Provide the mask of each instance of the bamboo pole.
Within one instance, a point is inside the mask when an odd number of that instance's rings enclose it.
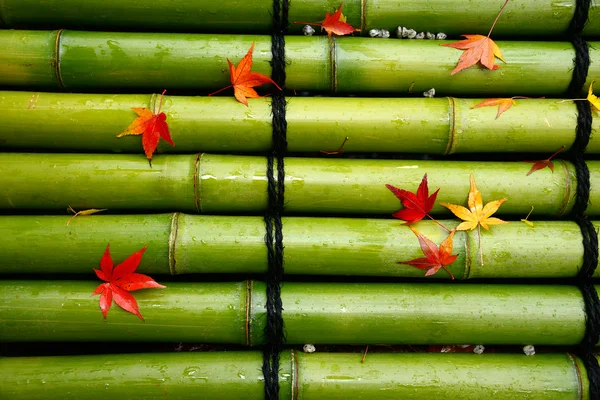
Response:
[[[259,274],[267,271],[267,256],[264,241],[265,229],[262,217],[203,216],[174,213],[151,215],[101,215],[90,217],[79,217],[66,226],[67,216],[6,216],[0,218],[0,237],[4,238],[0,253],[0,273],[77,273],[95,277],[91,268],[96,268],[107,243],[111,243],[111,252],[115,260],[122,260],[145,245],[149,245],[139,268],[140,273],[155,274],[235,273],[242,274]],[[284,272],[291,275],[330,275],[423,277],[424,271],[396,263],[422,257],[422,252],[413,232],[397,220],[337,218],[292,218],[283,218]],[[454,253],[460,257],[448,268],[457,279],[484,278],[567,278],[576,276],[582,263],[583,249],[580,228],[573,222],[551,222],[535,221],[535,229],[517,221],[482,232],[483,266],[480,261],[478,231],[456,233],[454,237]],[[431,221],[423,221],[413,226],[437,244],[441,243],[448,234]],[[457,220],[439,221],[448,228],[457,227]],[[449,279],[449,275],[442,271],[430,278]],[[600,278],[600,269],[593,275]],[[36,243],[25,247],[23,243]]]
[[[517,105],[496,121],[496,107],[471,109],[484,99],[440,98],[436,99],[414,98],[390,99],[364,98],[313,98],[289,97],[286,114],[288,150],[301,152],[337,149],[346,136],[350,138],[343,150],[350,152],[406,152],[438,154],[495,152],[538,152],[551,154],[564,145],[568,149],[574,141],[577,111],[572,102],[559,103],[554,99],[517,100]],[[121,95],[24,92],[0,91],[0,142],[5,149],[47,149],[56,150],[140,152],[139,137],[116,138],[135,117],[131,107],[151,108],[158,95]],[[242,106],[232,97],[199,97],[165,96],[162,109],[167,115],[172,136],[177,146],[159,144],[160,152],[235,151],[253,152],[266,151],[272,147],[271,104],[270,98],[252,99],[250,109]],[[600,153],[600,136],[592,135],[586,153]],[[600,130],[600,119],[595,117],[593,129]]]
[[[583,362],[570,354],[544,354],[533,357],[511,354],[425,354],[421,353],[369,354],[366,362],[360,363],[360,354],[328,353],[305,354],[291,349],[281,353],[281,367],[279,376],[281,400],[401,399],[428,400],[433,398],[456,399],[540,400],[589,399],[589,384]],[[0,396],[7,400],[77,400],[81,398],[103,400],[108,396],[113,398],[144,399],[168,396],[183,400],[192,399],[263,399],[263,376],[261,372],[262,355],[258,352],[237,352],[176,353],[0,358],[0,367],[3,371],[3,378],[0,382]]]
[[[506,345],[576,345],[582,340],[585,329],[584,303],[579,287],[566,285],[430,284],[380,284],[302,283],[286,282],[281,290],[287,344],[457,344],[468,343]],[[98,306],[98,298],[90,296],[100,281],[24,281],[2,280],[0,284],[0,340],[5,342],[22,341],[105,341],[205,342],[237,344],[254,346],[264,344],[265,304],[265,283],[250,281],[239,283],[167,283],[167,289],[139,291],[135,295],[146,322],[114,306],[105,322]]]
[[[146,210],[215,213],[258,213],[266,208],[266,160],[262,157],[205,154],[156,156],[150,166],[144,155],[0,153],[0,209],[65,209],[70,206],[77,210],[103,208],[113,210]],[[400,209],[400,202],[384,185],[389,184],[414,192],[427,172],[431,189],[441,188],[433,214],[448,215],[448,210],[438,203],[466,204],[470,174],[474,173],[478,187],[485,201],[507,198],[499,214],[515,214],[523,218],[534,205],[537,215],[566,215],[573,207],[577,181],[573,164],[557,159],[554,174],[548,169],[526,176],[532,164],[521,162],[482,162],[346,159],[287,158],[285,163],[286,175],[285,208],[288,213],[334,214],[390,214]],[[587,161],[591,177],[591,193],[587,215],[600,215],[600,161]]]
[[[28,88],[47,85],[72,91],[146,89],[160,91],[164,89],[213,90],[230,85],[226,57],[238,63],[254,41],[254,71],[270,74],[271,38],[267,36],[137,33],[66,31],[5,31],[0,31],[0,86],[15,88]],[[450,75],[461,53],[455,49],[440,46],[441,41],[385,40],[347,37],[330,39],[319,37],[286,37],[287,89],[349,93],[347,92],[419,93],[434,87],[438,94],[495,95],[512,96],[516,95],[559,96],[566,92],[572,76],[574,50],[569,42],[498,42],[508,63],[501,66],[501,72],[472,68],[454,76]],[[587,84],[600,78],[600,62],[595,43],[591,41],[591,63]],[[45,48],[38,43],[48,43]]]
[[[272,27],[272,0],[234,3],[205,0],[156,0],[143,7],[117,0],[111,0],[95,3],[84,0],[47,0],[41,3],[35,0],[3,0],[0,6],[0,27],[2,21],[9,27],[51,26],[57,28],[97,28],[150,30],[154,31],[271,33]],[[374,28],[390,30],[393,34],[397,26],[405,24],[418,31],[444,32],[453,35],[472,33],[486,34],[502,5],[502,1],[476,0],[471,2],[468,7],[460,7],[460,3],[443,0],[429,1],[427,5],[417,0],[404,0],[401,5],[391,0],[345,0],[343,10],[350,24],[362,29],[362,34],[367,35],[369,30]],[[495,36],[517,37],[530,36],[554,36],[566,34],[575,9],[576,0],[549,3],[526,0],[511,0],[507,6],[494,31]],[[326,12],[332,12],[341,5],[339,0],[305,0],[291,4],[288,21],[322,21]],[[594,36],[600,35],[600,9],[592,6],[584,34]],[[289,29],[291,34],[299,34],[303,25],[291,25]]]

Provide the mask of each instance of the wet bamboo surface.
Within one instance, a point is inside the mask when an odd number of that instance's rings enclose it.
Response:
[[[4,238],[0,253],[0,273],[27,274],[54,274],[67,273],[86,274],[95,280],[92,268],[96,268],[107,244],[111,242],[111,252],[115,261],[119,262],[144,246],[148,245],[138,271],[149,274],[261,274],[267,271],[267,254],[264,242],[265,229],[263,217],[187,215],[177,213],[148,215],[102,215],[77,217],[67,227],[68,216],[0,216],[0,237]],[[313,218],[291,217],[283,219],[283,236],[285,273],[292,275],[327,275],[424,277],[424,271],[407,265],[398,265],[397,261],[407,261],[424,256],[412,231],[399,220],[389,220],[345,218]],[[460,256],[449,268],[457,279],[486,278],[568,278],[577,276],[583,260],[582,235],[576,223],[565,221],[534,221],[533,228],[519,221],[493,227],[490,231],[483,231],[481,244],[484,264],[480,261],[478,231],[459,232],[454,235],[454,253]],[[439,245],[448,234],[432,221],[422,221],[413,227]],[[459,223],[455,220],[441,220],[444,227],[453,228]],[[430,278],[451,278],[443,270]],[[22,246],[33,242],[36,246]]]
[[[230,84],[226,57],[237,64],[255,42],[253,71],[270,75],[271,37],[263,35],[218,35],[115,32],[0,30],[0,87],[15,89],[33,89],[77,91],[186,89],[196,91],[214,91]],[[461,53],[456,49],[440,46],[441,40],[375,40],[371,38],[344,37],[330,39],[326,36],[300,37],[286,37],[287,89],[347,93],[392,93],[397,94],[419,93],[435,87],[437,94],[509,97],[516,95],[547,96],[564,96],[572,77],[574,50],[570,42],[541,42],[497,41],[507,62],[497,72],[474,67],[454,76],[450,75]],[[590,65],[586,87],[593,81],[600,80],[600,62],[597,49],[600,45],[590,42]]]
[[[34,0],[3,0],[0,6],[0,25],[11,27],[50,26],[57,28],[69,28],[146,30],[157,31],[270,33],[272,29],[272,14],[273,4],[271,0],[220,2],[208,0],[156,0],[150,3],[140,4],[123,2],[118,0],[105,0],[97,3],[84,0],[47,0],[42,3]],[[458,1],[434,0],[426,3],[416,0],[406,0],[399,4],[392,0],[344,0],[343,11],[351,25],[362,29],[360,34],[367,35],[370,29],[387,29],[393,32],[398,25],[409,24],[408,28],[419,31],[444,32],[451,35],[487,33],[501,6],[502,1],[477,0],[471,1],[468,7],[462,7]],[[494,31],[494,35],[508,37],[565,35],[575,10],[576,0],[553,2],[534,0],[512,0],[507,6]],[[289,23],[296,21],[316,22],[323,20],[326,12],[331,12],[341,4],[339,0],[303,0],[294,2],[289,12]],[[600,34],[600,8],[592,4],[588,23],[583,31],[583,35],[596,36]],[[303,25],[291,24],[289,28],[291,34],[299,34]]]
[[[461,344],[465,343],[507,345],[575,345],[581,342],[585,329],[584,301],[578,286],[562,285],[407,283],[346,283],[316,282],[304,283],[284,282],[281,295],[287,344]],[[253,346],[264,344],[266,288],[264,283],[257,281],[206,283],[167,283],[167,288],[137,291],[136,298],[146,322],[117,307],[112,307],[105,322],[95,297],[90,296],[101,281],[1,280],[0,285],[0,340],[5,342],[24,341],[90,341],[189,342],[238,344]]]
[[[537,152],[551,154],[563,146],[568,150],[575,139],[577,110],[573,102],[558,103],[557,99],[535,99],[521,100],[500,118],[496,119],[497,107],[471,109],[485,99],[434,98],[352,98],[288,97],[286,114],[288,150],[292,152],[311,152],[338,149],[346,136],[350,139],[344,145],[345,152],[392,152],[437,154],[503,152]],[[5,149],[43,149],[53,151],[92,151],[141,153],[139,137],[116,138],[137,115],[130,108],[137,107],[153,108],[159,101],[159,95],[66,94],[62,93],[0,91],[0,146]],[[205,97],[165,96],[162,109],[166,114],[175,147],[163,142],[159,143],[158,152],[180,153],[204,151],[213,152],[264,152],[272,147],[271,98],[250,99],[250,108],[243,107],[232,97]],[[600,154],[600,135],[592,135],[586,153]],[[600,119],[594,118],[593,130],[600,130]]]
[[[111,210],[142,210],[196,212],[211,214],[251,213],[261,215],[266,206],[266,159],[262,157],[212,154],[155,156],[151,166],[143,155],[10,153],[0,153],[0,209],[15,211],[19,209],[64,210],[69,206],[75,209],[104,208]],[[573,164],[558,159],[554,174],[548,169],[526,176],[532,164],[521,162],[486,162],[300,158],[287,158],[285,162],[286,174],[285,212],[292,214],[339,215],[388,215],[400,209],[400,202],[384,185],[389,184],[415,192],[424,174],[428,174],[430,188],[439,189],[438,202],[431,212],[436,215],[449,215],[439,202],[466,204],[470,174],[474,173],[477,184],[485,202],[503,198],[509,199],[502,206],[499,214],[516,214],[522,218],[534,207],[538,216],[559,216],[568,214],[573,207],[577,182]],[[586,215],[594,216],[600,214],[600,161],[587,161],[591,178],[590,204]]]
[[[544,354],[531,357],[509,354],[426,354],[420,353],[380,354],[368,354],[365,362],[361,364],[361,354],[332,354],[322,353],[306,354],[292,350],[281,353],[280,384],[280,400],[410,399],[415,400],[428,400],[433,398],[456,399],[542,400],[589,399],[587,374],[581,360],[569,354]],[[0,397],[9,400],[47,400],[104,399],[108,396],[136,400],[167,397],[181,399],[263,399],[264,378],[261,372],[262,356],[258,351],[239,352],[228,352],[97,355],[85,356],[0,358],[0,367],[3,371],[3,378],[0,382]]]

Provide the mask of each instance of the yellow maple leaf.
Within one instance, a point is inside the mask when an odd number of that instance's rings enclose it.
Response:
[[[465,221],[458,225],[457,230],[472,230],[480,226],[485,229],[489,229],[489,225],[507,224],[508,222],[490,216],[497,211],[501,204],[507,200],[506,198],[489,202],[484,207],[481,194],[477,188],[475,182],[474,175],[470,174],[470,189],[468,197],[468,201],[469,209],[462,206],[445,203],[439,203],[443,206],[447,208],[459,218]]]
[[[587,99],[594,107],[596,110],[600,110],[600,98],[593,93],[593,85],[595,81],[590,84]]]

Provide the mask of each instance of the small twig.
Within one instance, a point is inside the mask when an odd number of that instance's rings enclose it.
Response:
[[[70,206],[68,206],[67,211],[68,211],[74,214],[67,222],[67,226],[70,226],[71,221],[75,218],[80,215],[89,215],[97,213],[108,210],[106,209],[90,209],[86,210],[76,211]]]
[[[364,363],[366,359],[367,354],[369,347],[368,345],[367,345],[364,352],[363,356],[361,360],[361,363]]]
[[[334,151],[329,151],[321,150],[320,152],[325,155],[338,155],[343,153],[343,148],[348,140],[349,140],[349,137],[345,137],[344,141],[338,149]]]

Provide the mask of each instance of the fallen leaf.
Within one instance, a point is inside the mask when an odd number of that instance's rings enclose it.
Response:
[[[477,108],[494,106],[498,106],[498,110],[496,118],[497,120],[501,114],[508,110],[512,106],[517,104],[514,98],[490,98],[470,108],[474,109]]]
[[[551,170],[552,174],[554,171],[554,165],[552,161],[551,160],[558,154],[562,151],[564,150],[565,146],[563,145],[560,149],[548,158],[544,160],[532,161],[526,161],[524,162],[532,163],[534,164],[526,176],[530,175],[536,171],[543,169],[547,167]]]
[[[343,1],[338,10],[331,15],[327,12],[323,21],[318,23],[300,22],[294,22],[294,24],[298,24],[318,26],[325,30],[330,38],[333,34],[338,35],[343,35],[350,34],[356,31],[360,31],[360,29],[356,29],[349,24],[346,23],[346,17],[342,13]]]
[[[459,218],[465,221],[457,226],[456,230],[472,230],[480,226],[488,230],[490,225],[507,224],[508,222],[495,218],[491,218],[491,215],[497,211],[501,204],[507,200],[506,198],[498,200],[492,201],[483,206],[482,196],[476,186],[473,173],[470,176],[470,189],[468,197],[468,201],[469,209],[459,205],[444,203],[439,204],[447,208]]]
[[[98,286],[92,295],[100,294],[100,298],[99,305],[105,320],[110,307],[111,309],[113,299],[118,306],[144,320],[141,314],[137,303],[133,295],[127,292],[148,288],[165,288],[166,286],[160,285],[148,276],[134,272],[137,268],[144,252],[147,248],[147,246],[129,256],[124,262],[114,267],[108,244],[100,263],[100,270],[94,269],[98,278],[106,282]]]
[[[398,264],[405,264],[427,271],[424,276],[430,276],[438,272],[442,268],[450,275],[452,279],[455,279],[453,275],[445,266],[452,264],[457,259],[458,255],[452,255],[453,239],[455,230],[450,231],[449,236],[443,241],[439,247],[425,236],[415,230],[411,226],[411,230],[416,234],[420,244],[421,249],[425,256],[424,258],[419,258],[404,262],[398,262]]]
[[[487,36],[477,35],[460,35],[468,39],[449,44],[441,44],[441,46],[450,47],[466,51],[460,56],[457,66],[450,74],[453,75],[478,63],[491,70],[495,70],[500,67],[494,63],[496,57],[505,62],[500,49],[495,43],[494,41]]]
[[[534,223],[528,220],[529,217],[534,209],[534,206],[532,206],[530,211],[526,217],[525,219],[521,219],[520,221],[523,222],[533,228],[534,228]]]
[[[406,190],[400,189],[388,184],[386,186],[401,202],[404,208],[392,214],[393,217],[406,221],[407,224],[412,224],[421,220],[426,216],[428,216],[435,203],[439,188],[429,197],[427,174],[425,174],[415,194]]]
[[[441,44],[441,46],[456,48],[465,51],[460,57],[457,66],[450,74],[453,75],[478,63],[491,70],[495,70],[500,67],[494,63],[496,57],[506,63],[503,57],[500,49],[490,37],[491,34],[499,18],[510,0],[506,0],[499,12],[487,36],[479,35],[460,35],[467,39],[449,44]]]
[[[160,104],[157,111],[155,110],[151,111],[146,108],[133,108],[131,109],[139,115],[128,128],[117,136],[119,138],[128,135],[142,135],[142,144],[147,158],[150,161],[161,137],[173,146],[175,145],[171,138],[168,126],[166,122],[167,117],[165,113],[160,112],[164,96],[166,89],[161,94]],[[154,104],[154,110],[156,105]]]
[[[74,215],[68,220],[67,225],[68,226],[69,226],[72,220],[78,216],[85,216],[90,215],[108,210],[106,209],[90,209],[78,211],[76,212],[72,207],[68,206],[68,211],[73,213]]]
[[[593,85],[595,82],[594,80],[590,85],[588,93],[587,99],[592,105],[596,110],[600,110],[600,100],[593,92]]]
[[[253,88],[270,82],[280,90],[282,89],[270,78],[260,73],[255,72],[251,72],[253,60],[253,56],[254,42],[253,42],[248,52],[242,59],[236,68],[228,58],[227,60],[230,70],[230,79],[232,84],[208,95],[211,96],[229,88],[234,87],[234,95],[237,100],[248,107],[247,98],[257,98],[261,97]]]

